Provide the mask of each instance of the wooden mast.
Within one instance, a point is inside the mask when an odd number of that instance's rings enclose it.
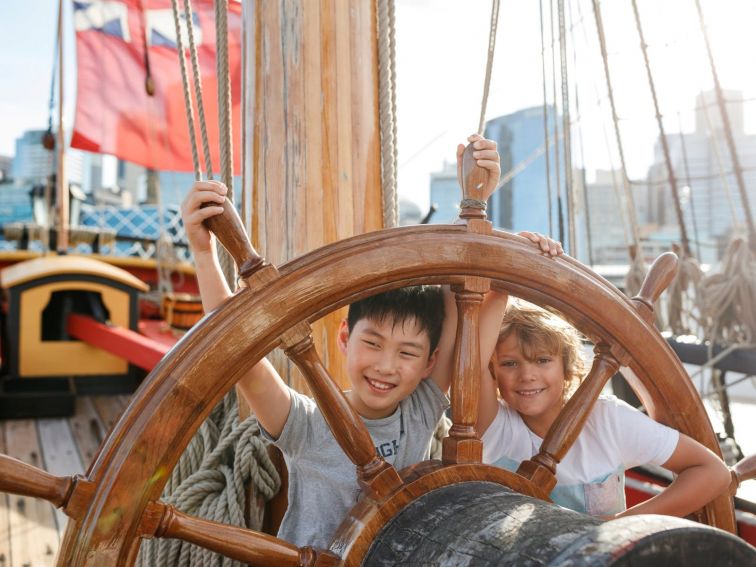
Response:
[[[65,138],[63,114],[64,98],[64,50],[63,27],[63,0],[59,0],[57,37],[58,45],[58,86],[59,90],[58,111],[57,154],[56,183],[57,197],[56,202],[58,227],[57,228],[57,239],[56,249],[59,254],[67,254],[69,239],[69,199],[65,167]]]
[[[357,234],[383,228],[376,19],[375,2],[355,2],[288,0],[284,2],[255,2],[244,10],[244,26],[248,34],[244,41],[245,88],[254,88],[254,95],[245,94],[244,142],[245,192],[251,196],[251,238],[256,250],[276,265],[323,245]],[[313,338],[326,364],[340,360],[334,338],[344,310],[328,315],[314,326]],[[274,363],[295,389],[305,387],[301,377],[283,356],[274,356]],[[330,370],[344,387],[339,364],[330,363]]]

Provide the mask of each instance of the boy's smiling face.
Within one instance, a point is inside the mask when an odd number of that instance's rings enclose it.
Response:
[[[339,348],[346,354],[347,372],[353,389],[346,396],[359,415],[369,419],[377,419],[391,415],[396,409],[400,401],[410,396],[422,379],[428,377],[436,360],[437,352],[429,356],[430,344],[428,333],[420,328],[414,319],[396,322],[389,318],[380,321],[364,318],[356,322],[350,334],[345,320],[341,324],[338,337]]]
[[[563,395],[565,384],[565,377],[563,361],[559,353],[551,353],[543,349],[533,353],[532,358],[525,355],[515,333],[511,333],[497,344],[494,356],[494,372],[500,394],[506,403],[520,414],[528,427],[538,435],[544,437],[549,428],[561,411],[564,402]]]

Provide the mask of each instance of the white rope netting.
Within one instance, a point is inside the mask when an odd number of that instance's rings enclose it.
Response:
[[[700,306],[706,337],[712,342],[729,344],[752,345],[756,342],[756,261],[749,249],[747,241],[742,238],[736,238],[730,244],[721,263],[721,271],[708,275],[700,283]]]

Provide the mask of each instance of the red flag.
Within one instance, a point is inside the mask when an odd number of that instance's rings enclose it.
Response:
[[[78,89],[75,121],[71,146],[84,150],[109,154],[156,170],[194,171],[173,16],[170,0],[146,0],[94,1],[74,0],[74,17],[77,37]],[[217,98],[215,17],[212,0],[192,0],[195,43],[197,47],[202,83],[203,99],[214,173],[220,170]],[[231,75],[234,172],[240,172],[241,30],[241,3],[233,0],[229,4],[228,24],[229,66]],[[155,89],[154,96],[149,96],[145,90],[146,69],[145,46]],[[204,165],[196,102],[194,101],[196,136],[202,170]],[[187,56],[187,70],[191,79],[188,38],[185,32],[181,37]],[[183,20],[183,1],[179,5]]]

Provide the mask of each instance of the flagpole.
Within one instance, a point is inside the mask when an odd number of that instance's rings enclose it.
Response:
[[[65,141],[63,116],[64,98],[64,54],[63,23],[63,0],[59,0],[58,23],[58,68],[59,76],[58,80],[59,96],[58,104],[57,161],[56,179],[57,183],[57,202],[58,219],[57,244],[56,249],[59,254],[67,254],[69,242],[69,203],[65,165]]]

